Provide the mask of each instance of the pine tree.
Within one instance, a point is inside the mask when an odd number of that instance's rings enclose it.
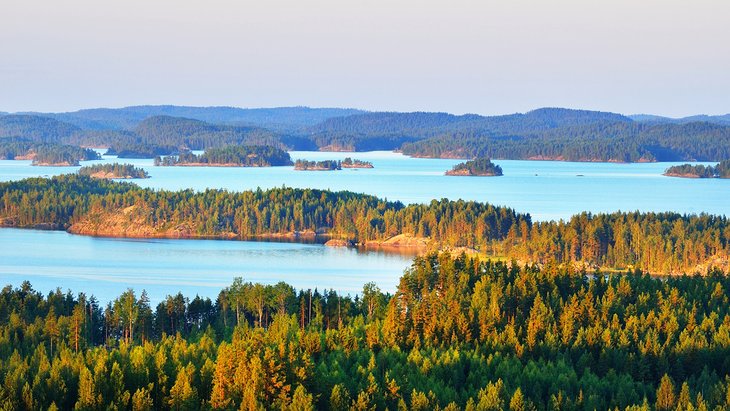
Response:
[[[657,411],[665,411],[674,410],[675,406],[675,390],[674,385],[670,377],[666,373],[661,379],[659,387],[656,393],[657,400],[656,401],[656,407]]]

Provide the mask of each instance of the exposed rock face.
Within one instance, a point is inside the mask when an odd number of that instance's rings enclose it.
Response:
[[[363,244],[367,247],[381,248],[379,247],[390,248],[413,248],[426,249],[431,245],[431,241],[429,238],[421,237],[417,237],[405,234],[400,234],[383,241],[375,240],[368,241]]]
[[[185,224],[173,225],[166,224],[152,225],[148,223],[147,217],[151,211],[145,206],[134,205],[112,212],[91,212],[84,219],[73,224],[68,228],[68,232],[75,234],[109,237],[140,238],[212,238],[209,236],[204,236],[196,234],[193,228]],[[237,236],[233,233],[221,233],[213,238],[233,238]]]
[[[665,176],[671,177],[688,178],[701,178],[701,177],[695,174],[689,173],[680,173],[668,172],[663,174]]]
[[[355,243],[354,242],[350,240],[340,239],[329,239],[325,244],[325,246],[336,247],[354,247]]]
[[[502,174],[498,174],[493,172],[488,172],[474,173],[467,169],[461,169],[459,170],[450,170],[445,173],[445,175],[450,176],[484,176],[488,177],[495,176],[499,176]]]

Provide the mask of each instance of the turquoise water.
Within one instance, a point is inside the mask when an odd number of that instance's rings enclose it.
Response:
[[[730,215],[730,180],[669,178],[660,175],[671,163],[626,164],[525,161],[494,161],[504,169],[504,176],[491,178],[465,177],[447,177],[442,174],[460,161],[436,159],[414,159],[390,152],[346,153],[292,152],[292,157],[312,160],[342,159],[348,156],[373,162],[375,169],[348,169],[333,172],[295,171],[291,167],[255,168],[178,167],[154,167],[151,160],[122,160],[145,168],[151,175],[150,179],[134,181],[141,186],[174,190],[188,188],[200,190],[211,187],[238,190],[286,186],[362,192],[406,203],[427,202],[434,198],[467,199],[509,206],[532,215],[534,220],[561,219],[583,211],[608,212],[620,210],[665,211]],[[36,289],[46,292],[57,287],[94,294],[104,302],[128,287],[147,290],[153,302],[179,290],[190,297],[197,294],[213,297],[236,276],[265,283],[285,281],[298,288],[330,288],[347,293],[357,293],[365,282],[374,281],[384,290],[393,292],[401,273],[410,263],[409,257],[331,248],[318,245],[200,240],[125,240],[82,237],[60,232],[0,229],[0,283],[16,285],[29,279]],[[78,167],[32,167],[29,161],[0,161],[0,182],[35,176],[48,176],[74,172]],[[108,157],[95,163],[118,161],[113,157]]]
[[[108,301],[130,287],[137,291],[146,290],[153,303],[179,291],[189,298],[198,295],[216,298],[221,289],[231,284],[233,278],[239,276],[249,281],[271,284],[284,281],[297,288],[333,289],[341,293],[354,295],[360,292],[365,282],[374,281],[384,290],[393,292],[404,269],[410,265],[411,257],[310,244],[203,240],[170,240],[164,239],[138,240],[99,238],[72,235],[65,232],[15,229],[0,229],[0,283],[17,286],[27,279],[34,288],[45,293],[56,288],[95,295],[102,302]]]
[[[599,212],[626,211],[674,211],[684,213],[708,213],[730,215],[730,180],[710,179],[682,179],[661,176],[664,170],[673,163],[623,164],[496,160],[504,171],[504,176],[489,178],[443,176],[444,172],[460,161],[440,159],[414,159],[390,152],[344,153],[292,152],[292,158],[321,159],[342,159],[348,156],[373,162],[375,169],[347,169],[332,172],[294,171],[292,167],[252,168],[182,167],[154,167],[151,160],[122,160],[145,168],[153,178],[135,181],[141,186],[174,190],[188,188],[200,190],[210,187],[241,190],[287,186],[302,188],[315,188],[361,192],[406,203],[423,202],[441,198],[474,200],[512,207],[521,212],[529,212],[535,220],[564,219],[583,211]],[[76,171],[77,167],[32,167],[29,161],[0,161],[0,180],[14,180],[32,176],[55,175]],[[118,161],[113,157],[107,157],[103,160],[86,163],[100,163]]]

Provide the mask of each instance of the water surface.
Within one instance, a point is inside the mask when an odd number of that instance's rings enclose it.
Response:
[[[215,298],[221,289],[231,284],[234,277],[242,277],[247,281],[271,284],[284,281],[298,289],[303,288],[333,289],[342,293],[356,295],[366,282],[373,281],[384,291],[393,292],[404,269],[410,265],[411,257],[394,254],[358,251],[353,249],[328,247],[317,244],[207,240],[152,239],[146,240],[87,237],[62,232],[4,228],[0,230],[0,284],[18,286],[25,280],[29,280],[35,289],[46,293],[59,287],[63,290],[93,294],[102,301],[109,301],[127,288],[132,288],[139,292],[146,289],[153,303],[179,291],[190,298],[199,295]]]
[[[630,164],[541,161],[495,160],[504,170],[503,177],[460,177],[444,176],[444,172],[460,161],[444,159],[417,159],[390,152],[378,151],[361,153],[291,152],[293,159],[303,158],[311,160],[355,158],[373,162],[375,169],[344,169],[340,171],[296,171],[291,167],[249,168],[205,167],[154,167],[151,160],[118,160],[112,156],[85,164],[119,161],[132,163],[147,170],[153,178],[134,181],[141,186],[174,190],[190,188],[194,189],[219,188],[234,190],[281,187],[314,188],[360,192],[406,203],[423,203],[442,198],[473,200],[512,207],[518,211],[530,213],[535,220],[565,219],[580,212],[647,211],[674,211],[682,213],[706,213],[730,215],[730,180],[716,179],[684,179],[661,176],[666,168],[677,163],[642,163]],[[29,161],[0,161],[0,181],[15,180],[32,176],[54,175],[74,172],[78,167],[32,167]]]

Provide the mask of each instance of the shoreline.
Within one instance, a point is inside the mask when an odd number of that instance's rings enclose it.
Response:
[[[357,242],[342,240],[329,234],[316,234],[310,231],[281,233],[269,233],[246,237],[242,237],[232,233],[226,233],[218,235],[206,235],[161,233],[149,235],[141,234],[137,235],[133,234],[90,233],[82,231],[77,231],[50,223],[38,224],[31,226],[18,226],[8,222],[8,218],[0,219],[0,230],[5,229],[64,232],[70,235],[94,238],[109,239],[150,240],[200,240],[254,242],[294,243],[299,244],[319,245],[325,247],[335,248],[342,247],[359,251],[374,252],[381,252],[385,254],[393,254],[415,256],[421,255],[430,249],[419,245],[408,245],[393,243],[392,239],[403,235],[391,237],[385,240],[370,240],[363,242]],[[339,245],[339,241],[345,241],[347,245]],[[338,242],[327,244],[332,241]]]

